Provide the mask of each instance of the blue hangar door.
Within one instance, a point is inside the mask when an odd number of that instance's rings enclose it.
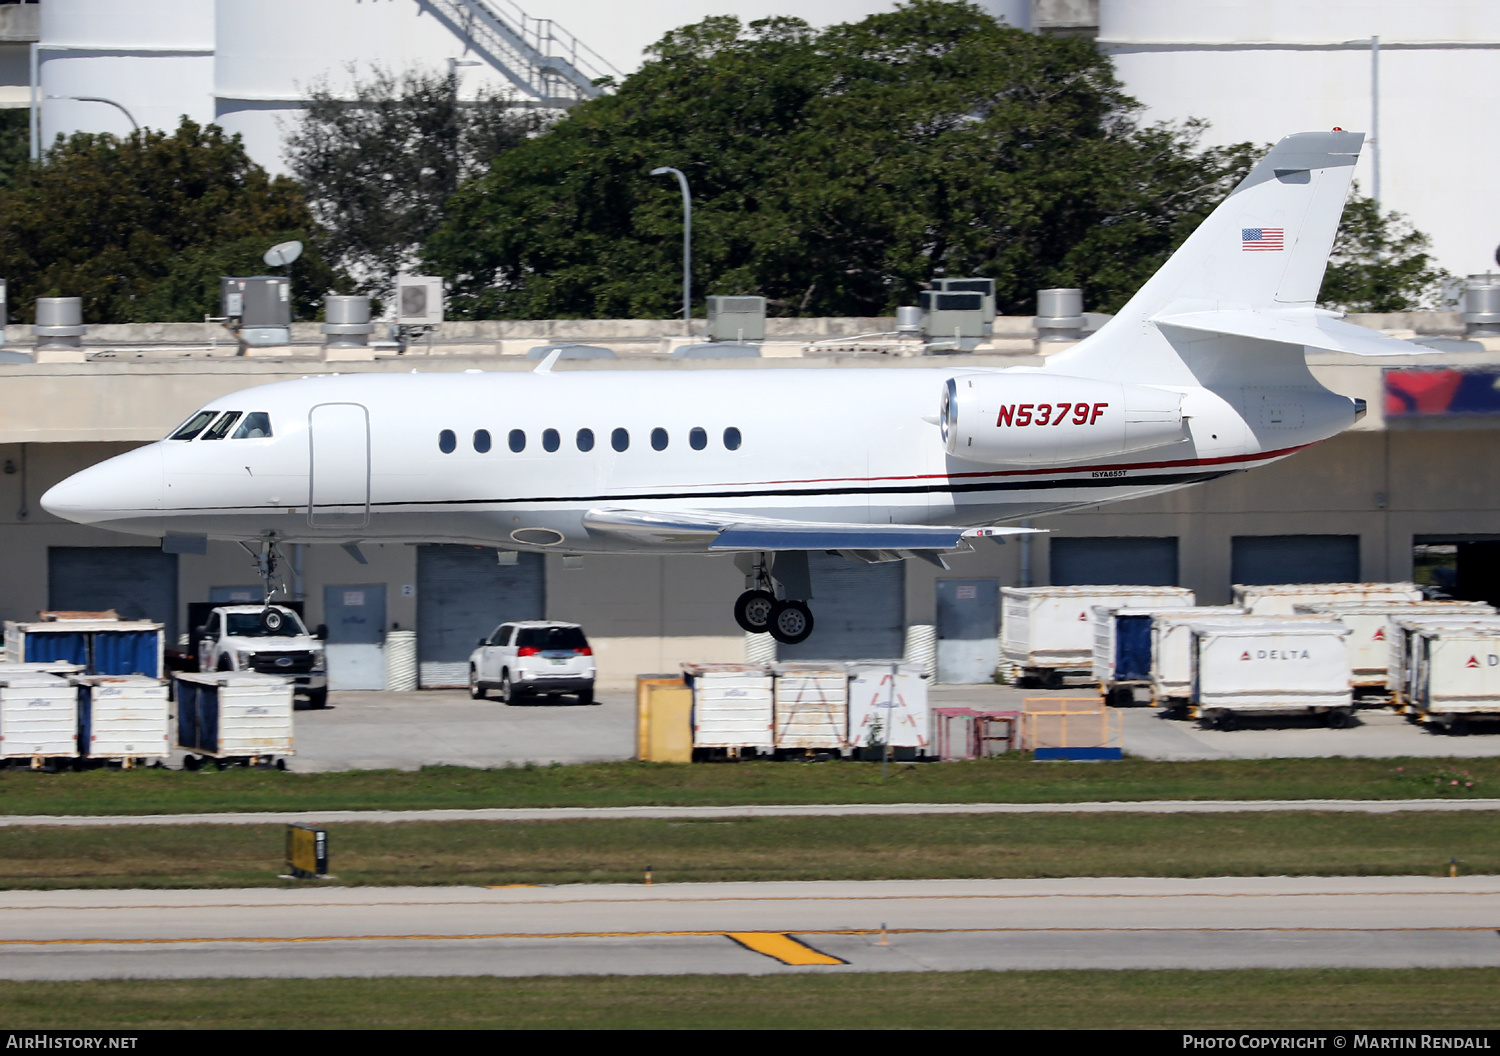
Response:
[[[545,577],[543,555],[522,553],[514,565],[500,565],[494,548],[444,544],[419,546],[417,568],[419,685],[423,688],[446,688],[467,686],[468,659],[478,639],[488,636],[501,622],[545,618]]]

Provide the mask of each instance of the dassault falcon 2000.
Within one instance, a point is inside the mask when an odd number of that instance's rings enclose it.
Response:
[[[935,563],[981,539],[1026,531],[1003,522],[1168,491],[1267,464],[1345,430],[1364,413],[1363,403],[1323,389],[1306,367],[1306,348],[1366,355],[1413,354],[1414,348],[1314,307],[1363,136],[1338,130],[1283,138],[1105,328],[1039,366],[990,369],[950,361],[936,369],[552,371],[556,353],[533,372],[370,374],[316,377],[250,388],[210,402],[165,439],[83,470],[47,491],[41,504],[59,517],[195,547],[208,537],[256,545],[269,588],[281,543],[450,542],[571,555],[594,553],[732,553],[748,578],[734,609],[741,626],[796,643],[811,633],[809,551],[830,551],[866,563],[919,557]]]

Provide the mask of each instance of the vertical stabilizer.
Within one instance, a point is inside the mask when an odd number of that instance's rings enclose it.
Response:
[[[1150,321],[1167,314],[1240,311],[1281,311],[1313,308],[1320,287],[1364,137],[1362,133],[1334,131],[1292,134],[1279,142],[1121,310],[1114,321],[1092,338],[1051,358],[1047,370],[1062,373],[1166,384],[1187,380],[1180,360]]]

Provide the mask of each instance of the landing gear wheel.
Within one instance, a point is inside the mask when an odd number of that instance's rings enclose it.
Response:
[[[739,626],[748,633],[765,633],[769,630],[773,610],[777,603],[775,597],[768,590],[747,590],[739,596],[734,605],[734,617]]]
[[[479,700],[483,700],[487,699],[487,689],[486,685],[478,680],[477,670],[471,665],[469,669],[469,694],[472,699]]]
[[[814,625],[813,617],[808,607],[801,601],[777,601],[770,610],[769,631],[775,640],[784,644],[797,644],[807,639],[813,631]]]
[[[285,616],[279,609],[267,607],[260,614],[259,618],[261,626],[268,634],[275,635],[280,633],[285,621]]]

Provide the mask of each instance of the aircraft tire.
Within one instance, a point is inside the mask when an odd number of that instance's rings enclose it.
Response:
[[[772,609],[768,628],[774,639],[783,644],[797,644],[808,639],[814,628],[814,619],[807,605],[799,601],[777,601]]]
[[[776,599],[770,592],[757,589],[743,592],[737,599],[734,606],[734,617],[739,626],[748,633],[765,633],[769,630]]]

